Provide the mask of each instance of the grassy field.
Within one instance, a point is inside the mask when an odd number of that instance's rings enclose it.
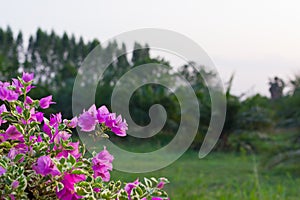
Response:
[[[261,158],[250,155],[227,153],[211,153],[205,158],[200,160],[197,156],[197,152],[187,151],[181,158],[171,165],[159,171],[143,174],[131,174],[115,171],[112,172],[113,179],[120,179],[126,181],[133,181],[137,176],[141,179],[144,177],[160,177],[165,176],[172,182],[165,188],[172,199],[179,200],[189,199],[194,200],[226,199],[231,200],[264,200],[287,199],[299,199],[300,179],[299,173],[290,165],[290,167],[279,166],[270,170],[264,169],[259,163]]]

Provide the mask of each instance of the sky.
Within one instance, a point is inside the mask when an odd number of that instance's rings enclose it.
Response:
[[[123,32],[141,28],[160,28],[172,30],[182,34],[193,40],[201,46],[213,60],[225,84],[233,73],[235,73],[232,92],[237,95],[245,93],[249,96],[258,93],[268,96],[268,79],[277,75],[287,81],[296,74],[300,74],[300,1],[296,0],[250,0],[193,0],[153,0],[149,1],[139,0],[118,1],[90,0],[83,1],[75,0],[30,0],[22,1],[12,0],[6,1],[0,0],[0,27],[5,28],[8,24],[15,32],[22,30],[25,36],[35,33],[38,27],[48,31],[53,30],[60,34],[65,31],[78,37],[82,36],[87,40],[97,38],[102,42]]]

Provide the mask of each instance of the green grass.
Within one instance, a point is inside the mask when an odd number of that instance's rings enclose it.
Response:
[[[211,153],[205,158],[200,160],[197,155],[197,152],[189,151],[173,164],[165,168],[155,172],[140,174],[132,174],[116,171],[112,171],[112,179],[119,179],[130,182],[137,177],[141,179],[144,177],[167,177],[171,183],[165,187],[171,199],[180,200],[190,199],[195,200],[225,199],[232,200],[252,200],[299,199],[300,180],[299,173],[294,173],[298,168],[279,166],[271,170],[266,170],[259,165],[260,157],[257,158],[251,155],[227,153]]]

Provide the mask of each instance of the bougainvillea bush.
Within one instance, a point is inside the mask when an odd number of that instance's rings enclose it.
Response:
[[[104,105],[97,109],[94,104],[86,111],[84,110],[82,114],[70,120],[63,119],[60,113],[50,115],[50,119],[46,118],[41,110],[49,108],[53,103],[51,95],[38,100],[32,99],[28,94],[34,87],[32,84],[34,75],[30,73],[23,73],[22,78],[12,79],[12,82],[0,82],[0,97],[1,101],[0,112],[0,199],[61,199],[65,200],[88,199],[114,199],[119,200],[128,199],[133,200],[137,199],[146,200],[161,200],[168,199],[166,192],[162,190],[168,180],[164,178],[157,179],[153,178],[135,181],[131,183],[123,183],[119,180],[110,180],[110,173],[113,168],[112,162],[114,158],[104,146],[100,153],[93,152],[93,157],[85,156],[85,147],[78,141],[73,141],[72,136],[72,130],[78,126],[84,132],[90,133],[96,129],[102,134],[108,134],[113,133],[119,136],[125,136],[127,129],[126,121],[114,113],[110,113]]]

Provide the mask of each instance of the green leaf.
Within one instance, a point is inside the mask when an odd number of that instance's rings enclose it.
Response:
[[[0,116],[3,118],[7,117],[5,116],[10,116],[10,113],[8,112],[2,112]]]
[[[25,190],[27,186],[27,180],[24,174],[22,174],[18,179],[19,183],[19,187],[21,190]]]
[[[24,136],[25,132],[23,128],[20,124],[14,124],[14,125],[18,131],[22,133]]]
[[[58,170],[61,172],[63,172],[63,165],[57,165]]]
[[[74,169],[72,172],[72,174],[87,174],[87,171],[86,171],[82,169]]]
[[[102,179],[99,175],[97,178],[96,176],[95,183],[102,183]]]
[[[123,189],[121,189],[118,194],[118,199],[121,200],[128,200],[128,196],[127,192]]]
[[[33,121],[30,123],[30,127],[37,127],[35,126],[40,124],[40,122]]]
[[[6,115],[2,117],[2,120],[12,121],[16,121],[17,119],[14,117],[10,115]]]
[[[65,124],[60,124],[58,128],[60,129],[58,130],[63,130],[67,127],[66,126]]]
[[[84,163],[82,162],[79,162],[75,163],[74,167],[77,168],[83,167],[84,165]]]
[[[70,150],[70,151],[74,150],[74,147],[70,146],[65,146],[65,148],[64,146],[65,150]]]
[[[69,164],[70,162],[72,166],[74,166],[76,162],[75,156],[74,158],[70,153],[68,156],[67,162],[68,160]]]
[[[63,157],[58,161],[63,165],[64,165],[66,161],[67,160]]]
[[[7,161],[3,159],[1,155],[0,160],[0,166],[5,167],[3,168],[7,168],[7,162],[4,161]]]
[[[145,192],[148,190],[150,189],[148,188],[143,184],[139,184],[139,187]]]
[[[111,181],[108,186],[109,190],[111,190],[111,192],[114,188],[115,183],[112,181]]]
[[[24,155],[25,154],[17,154],[14,159],[14,162],[19,162],[22,158]]]
[[[29,120],[30,118],[30,111],[27,109],[26,108],[23,112],[25,120]]]
[[[13,146],[9,143],[11,142],[6,141],[2,143],[1,142],[0,147],[10,148]]]
[[[92,155],[94,158],[97,154],[97,152],[93,151],[92,154]]]
[[[89,182],[91,182],[93,179],[93,177],[89,175],[86,177],[86,181]]]
[[[65,186],[61,183],[59,182],[55,182],[57,183],[57,188],[58,192],[62,190],[64,187]]]
[[[18,168],[18,174],[20,175],[24,173],[24,168]]]
[[[111,194],[111,193],[112,192],[107,189],[105,189],[105,190],[101,192],[103,198],[109,198]]]
[[[158,180],[154,177],[149,178],[155,183],[158,184]]]
[[[143,191],[139,186],[138,186],[134,188],[131,193],[133,196],[142,196],[144,192]]]
[[[95,183],[94,185],[93,183],[93,188],[103,188],[103,184],[99,183]]]
[[[52,151],[55,145],[55,143],[50,143],[52,144],[49,144],[50,151]]]
[[[31,128],[28,132],[28,134],[32,136],[33,134],[34,136],[35,128]]]
[[[168,195],[165,191],[158,189],[156,190],[152,193],[152,196],[160,197],[164,198],[167,198],[168,196]]]
[[[77,186],[82,187],[89,187],[90,185],[88,182],[84,181],[77,183]]]
[[[152,181],[147,178],[144,178],[145,185],[148,187],[152,188]]]
[[[118,189],[120,189],[120,188],[122,184],[120,180],[119,180],[115,183],[115,187]]]
[[[39,100],[35,100],[34,99],[33,104],[35,108],[39,108]]]
[[[87,195],[88,193],[85,189],[80,187],[76,187],[75,190],[78,195],[83,196]]]

